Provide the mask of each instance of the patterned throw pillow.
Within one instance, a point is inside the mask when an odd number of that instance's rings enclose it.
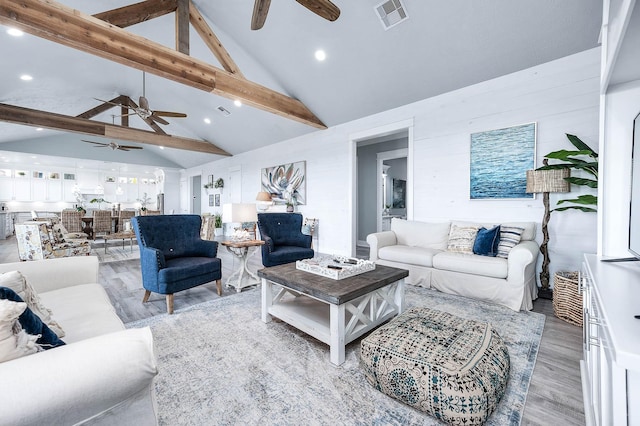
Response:
[[[522,233],[524,232],[524,228],[518,227],[505,226],[501,226],[500,231],[500,241],[498,247],[498,252],[497,257],[508,258],[509,253],[513,247],[514,247],[520,242]]]
[[[8,271],[0,275],[0,287],[7,287],[13,290],[44,323],[55,332],[58,337],[63,338],[65,334],[62,328],[52,317],[52,311],[43,304],[39,296],[33,287],[29,284],[24,276],[18,271]]]
[[[478,227],[462,227],[452,224],[449,236],[447,247],[447,251],[463,253],[472,253],[474,244],[478,230]]]
[[[0,362],[4,362],[37,352],[38,348],[35,342],[38,336],[29,335],[23,330],[18,320],[19,316],[27,309],[26,303],[19,303],[8,300],[4,300],[0,299]]]

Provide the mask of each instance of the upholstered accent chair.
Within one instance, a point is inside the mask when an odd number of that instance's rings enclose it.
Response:
[[[167,310],[169,314],[173,313],[174,293],[215,281],[218,295],[222,294],[221,279],[222,275],[221,260],[217,258],[218,242],[204,240],[200,237],[201,223],[201,217],[197,215],[155,215],[151,216],[134,216],[131,220],[140,250],[140,256],[143,285],[145,292],[142,302],[148,302],[151,292],[166,295]]]
[[[82,232],[83,228],[82,219],[83,213],[75,209],[63,209],[60,216],[61,223],[68,232]]]
[[[99,234],[108,234],[112,232],[112,227],[111,210],[95,210],[93,214],[93,231],[94,239]]]
[[[53,225],[49,222],[37,221],[30,221],[15,225],[16,238],[18,246],[19,257],[21,261],[39,260],[82,255],[89,255],[91,251],[91,246],[87,240],[81,241],[67,241],[56,236],[53,229]]]
[[[126,230],[125,224],[134,216],[135,216],[135,210],[121,210],[119,211],[118,220],[118,227],[117,231],[122,232]]]
[[[262,262],[265,267],[269,267],[314,257],[314,251],[311,247],[312,241],[312,236],[303,234],[301,230],[303,221],[303,216],[298,213],[258,213],[258,227],[260,232],[261,238],[265,243],[262,247]]]

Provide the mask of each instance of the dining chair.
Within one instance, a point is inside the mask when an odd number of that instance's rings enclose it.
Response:
[[[100,234],[108,234],[112,232],[112,225],[111,210],[95,210],[93,217],[93,232],[94,238]]]
[[[61,222],[65,229],[69,232],[83,232],[83,226],[82,219],[83,213],[75,209],[63,209],[61,213]]]
[[[123,232],[128,229],[126,229],[125,224],[130,221],[130,220],[134,215],[135,217],[135,211],[133,210],[121,210],[119,211],[118,220],[118,227],[117,231],[119,232]],[[131,229],[130,227],[129,230]]]

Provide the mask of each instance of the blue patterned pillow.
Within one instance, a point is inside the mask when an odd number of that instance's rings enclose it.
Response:
[[[524,232],[524,228],[519,227],[515,227],[501,226],[500,235],[500,241],[498,247],[498,252],[497,257],[508,258],[509,253],[513,247],[514,247],[520,242],[522,233]]]
[[[500,238],[500,224],[488,230],[483,227],[479,229],[473,247],[473,253],[480,255],[494,257],[497,255]]]
[[[19,316],[18,321],[27,334],[40,336],[35,342],[42,347],[42,349],[49,349],[66,344],[61,339],[35,314],[34,314],[28,306],[23,313]],[[19,295],[11,289],[7,287],[0,287],[0,299],[6,299],[15,302],[23,302]]]

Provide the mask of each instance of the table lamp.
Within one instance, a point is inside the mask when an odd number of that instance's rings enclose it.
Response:
[[[539,297],[550,299],[551,295],[549,288],[549,266],[550,260],[548,250],[548,243],[549,239],[548,226],[551,212],[549,206],[549,193],[565,193],[570,191],[570,183],[566,180],[570,175],[570,169],[550,169],[546,170],[528,170],[526,173],[526,193],[543,193],[543,203],[545,211],[542,223],[543,242],[540,247],[540,251],[543,255],[542,269],[540,273],[541,291]],[[548,165],[546,158],[543,165]]]
[[[223,213],[222,215],[224,223],[239,223],[252,222],[254,235],[255,235],[255,224],[257,220],[256,204],[250,203],[228,203],[223,205]]]
[[[256,208],[262,212],[265,212],[273,203],[272,199],[271,194],[265,191],[262,191],[257,194],[256,201]]]

